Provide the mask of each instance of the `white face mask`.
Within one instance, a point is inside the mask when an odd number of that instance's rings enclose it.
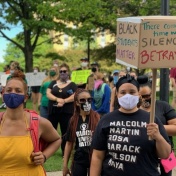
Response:
[[[83,67],[87,67],[88,66],[88,62],[81,62],[81,66]]]
[[[53,66],[58,67],[58,64],[54,64]]]
[[[13,74],[15,70],[10,70],[10,74]]]
[[[119,98],[118,97],[118,101],[121,107],[127,110],[131,110],[132,109],[136,106],[137,106],[137,105],[139,101],[139,96],[129,95],[131,94],[127,94],[123,96]]]
[[[36,69],[34,69],[34,73],[38,73],[38,70]]]

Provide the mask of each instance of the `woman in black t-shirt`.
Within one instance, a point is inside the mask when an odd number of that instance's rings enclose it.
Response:
[[[62,145],[61,143],[62,155],[64,156],[65,141],[64,136],[66,132],[69,120],[73,114],[73,106],[74,94],[77,88],[76,84],[70,81],[69,78],[69,66],[65,63],[60,66],[60,67],[58,80],[55,80],[51,82],[47,90],[47,96],[49,100],[48,107],[49,114],[48,119],[51,122],[55,129],[57,129],[58,125],[59,122],[62,136]]]
[[[176,135],[176,112],[174,108],[170,106],[168,102],[157,100],[156,99],[155,108],[155,113],[158,118],[159,118],[164,126],[166,131],[168,135],[173,148],[174,148],[173,144],[172,137]],[[149,81],[147,76],[143,75],[144,76],[139,76],[138,79],[137,79],[140,84],[140,92],[143,102],[140,108],[148,112],[152,111],[151,110],[151,102],[152,90],[152,86],[150,82]],[[170,176],[172,175],[172,171],[171,171],[167,173],[165,172],[163,167],[161,163],[160,162],[160,166],[161,176]]]
[[[91,105],[92,99],[90,94],[87,90],[83,89],[77,89],[74,99],[74,113],[70,121],[70,123],[67,130],[66,139],[67,140],[64,153],[64,155],[63,176],[65,176],[70,173],[69,169],[68,168],[68,164],[69,160],[72,150],[74,150],[74,156],[72,164],[71,173],[72,176],[87,176],[90,165],[90,158],[91,153],[90,148],[92,139],[92,135],[99,120],[99,114],[91,110]]]
[[[161,122],[156,117],[154,123],[150,123],[150,114],[138,108],[140,94],[139,93],[139,83],[134,78],[127,74],[127,75],[119,79],[116,85],[117,95],[120,108],[102,117],[99,122],[93,136],[92,145],[93,151],[91,163],[90,174],[92,176],[116,176],[114,175],[123,176],[159,176],[160,174],[157,168],[158,164],[158,158],[168,158],[171,151],[171,146],[167,135]],[[150,135],[151,140],[148,139]]]

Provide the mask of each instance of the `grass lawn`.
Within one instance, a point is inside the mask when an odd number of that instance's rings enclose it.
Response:
[[[62,166],[63,162],[62,158],[61,149],[59,149],[53,156],[48,159],[44,165],[44,166],[47,172],[48,171],[58,171],[62,170]],[[31,100],[28,100],[26,106],[27,109],[32,109],[32,105]],[[174,143],[176,147],[176,137],[174,137]],[[4,111],[4,109],[0,109],[0,111]],[[60,135],[60,132],[58,128],[58,132]],[[1,105],[1,100],[0,103]]]

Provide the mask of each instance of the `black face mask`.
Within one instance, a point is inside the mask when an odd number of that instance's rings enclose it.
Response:
[[[151,103],[151,98],[149,99],[147,99],[143,101],[142,105],[145,109],[146,108],[150,107]]]
[[[95,73],[97,70],[94,66],[92,69],[92,73],[93,71]]]

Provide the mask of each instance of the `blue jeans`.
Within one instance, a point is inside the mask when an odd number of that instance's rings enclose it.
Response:
[[[48,119],[48,107],[44,106],[40,106],[40,116],[45,118]]]

